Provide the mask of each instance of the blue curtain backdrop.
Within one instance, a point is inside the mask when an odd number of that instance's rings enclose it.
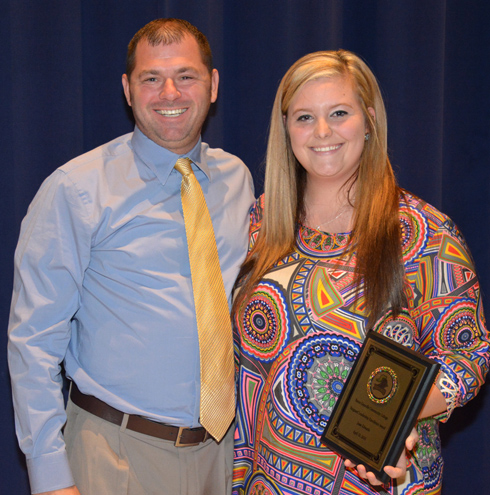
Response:
[[[67,160],[132,129],[133,124],[123,98],[120,79],[124,69],[126,46],[135,31],[156,17],[182,17],[197,25],[209,38],[220,75],[220,94],[204,132],[206,142],[239,155],[252,170],[259,194],[262,189],[263,163],[269,116],[278,82],[291,63],[308,52],[342,47],[357,52],[367,61],[380,81],[388,112],[390,152],[400,184],[452,216],[464,233],[474,255],[484,294],[490,295],[490,206],[488,201],[490,182],[490,69],[490,8],[487,1],[457,0],[363,0],[99,0],[0,0],[0,147],[3,158],[0,201],[1,219],[0,351],[0,494],[25,495],[29,493],[23,457],[19,452],[15,437],[5,348],[12,279],[12,259],[21,220],[42,179]],[[489,493],[490,471],[485,468],[490,442],[490,392],[486,389],[465,408],[455,412],[449,424],[441,426],[446,465],[443,495]],[[486,296],[487,314],[490,301]]]

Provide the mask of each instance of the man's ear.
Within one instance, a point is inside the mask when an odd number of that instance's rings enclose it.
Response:
[[[219,74],[217,70],[218,69],[213,69],[212,73],[211,74],[211,103],[213,103],[216,101],[218,94],[219,78]]]
[[[122,77],[122,83],[124,92],[128,105],[131,106],[130,86],[129,81],[129,80],[126,74],[123,74]]]

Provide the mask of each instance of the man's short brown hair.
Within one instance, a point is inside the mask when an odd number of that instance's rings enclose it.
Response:
[[[213,65],[211,49],[208,41],[204,34],[200,32],[197,28],[185,20],[173,18],[161,18],[152,21],[140,29],[133,37],[128,46],[126,62],[126,74],[129,79],[134,69],[136,63],[135,58],[135,54],[138,43],[144,39],[152,46],[157,46],[161,44],[168,45],[174,43],[180,43],[186,35],[192,36],[198,44],[203,62],[211,75],[213,69]]]

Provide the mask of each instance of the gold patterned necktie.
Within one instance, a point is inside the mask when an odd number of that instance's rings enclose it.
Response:
[[[194,174],[189,157],[176,160],[175,168],[183,175],[181,186],[181,195],[189,256],[193,291],[196,313],[200,352],[201,394],[200,399],[200,423],[218,442],[224,436],[235,415],[233,339],[228,304],[223,282],[212,222],[201,187]]]

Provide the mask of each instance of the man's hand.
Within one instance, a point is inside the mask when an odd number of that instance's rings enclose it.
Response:
[[[361,478],[368,481],[372,486],[378,486],[384,484],[371,472],[366,470],[365,466],[356,464],[347,459],[343,462],[347,468],[356,468],[358,473]],[[401,456],[396,466],[387,466],[383,469],[391,478],[396,479],[403,477],[404,479],[407,468],[407,458],[405,450]],[[409,436],[406,440],[405,445],[407,451],[412,451],[418,441],[419,437],[415,428],[413,428]]]
[[[65,488],[63,489],[45,492],[40,493],[35,495],[80,495],[80,493],[76,486],[72,486],[72,487]]]

